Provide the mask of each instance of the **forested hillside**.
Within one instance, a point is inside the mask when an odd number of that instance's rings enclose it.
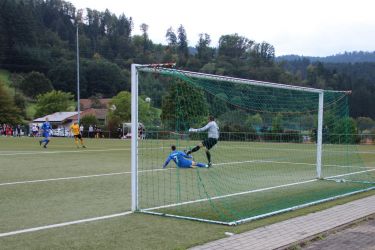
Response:
[[[371,62],[375,62],[375,52],[355,51],[353,52],[346,52],[334,55],[323,57],[306,56],[292,55],[288,55],[280,56],[275,59],[278,61],[291,61],[300,60],[304,58],[308,59],[312,62],[318,62],[316,61],[327,63],[352,63]]]
[[[184,28],[177,20],[165,31],[166,45],[153,43],[148,34],[148,23],[135,28],[131,15],[124,10],[124,14],[117,16],[108,10],[102,12],[92,9],[85,9],[82,15],[70,2],[58,0],[0,0],[0,68],[11,72],[10,81],[13,89],[19,90],[15,101],[23,118],[30,119],[23,110],[26,103],[32,103],[38,95],[54,90],[75,93],[76,83],[76,26],[79,30],[81,98],[97,96],[111,98],[124,89],[130,91],[130,64],[135,63],[152,63],[177,62],[177,68],[194,71],[267,81],[328,89],[354,90],[350,100],[350,115],[355,118],[361,116],[375,117],[375,63],[341,64],[324,64],[303,58],[292,61],[275,60],[275,47],[267,42],[258,42],[246,37],[238,36],[233,26],[233,34],[222,34],[218,45],[211,44],[210,34],[204,33],[200,34],[197,44],[192,48],[188,46],[189,37]],[[30,84],[38,78],[39,87],[30,89]],[[143,35],[133,35],[134,30],[141,30]]]

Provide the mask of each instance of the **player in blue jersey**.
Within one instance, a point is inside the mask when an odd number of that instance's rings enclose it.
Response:
[[[47,117],[44,123],[43,123],[41,128],[42,130],[42,135],[44,138],[44,139],[39,141],[39,143],[41,146],[44,141],[44,143],[43,147],[46,148],[47,148],[47,144],[51,141],[49,140],[50,134],[50,132],[52,128],[49,122],[48,118]]]
[[[176,150],[176,146],[174,145],[171,146],[172,151],[168,157],[167,158],[163,166],[164,169],[169,163],[172,160],[176,163],[177,167],[182,168],[193,168],[197,167],[208,168],[208,165],[202,163],[196,162],[192,160],[192,156],[188,155],[184,152]]]

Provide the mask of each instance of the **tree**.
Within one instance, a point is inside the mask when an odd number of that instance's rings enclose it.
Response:
[[[96,94],[96,93],[100,93],[104,96],[112,96],[120,90],[129,89],[129,85],[127,85],[126,80],[122,73],[121,69],[117,65],[106,60],[101,60],[97,61],[89,61],[86,67],[83,69],[87,83],[85,92],[86,96],[92,96]]]
[[[282,114],[278,113],[272,120],[272,133],[282,133],[283,131],[283,118]]]
[[[99,123],[98,119],[93,115],[86,115],[81,118],[80,123],[86,127],[90,126],[91,125],[98,125]]]
[[[218,50],[219,56],[223,56],[229,58],[236,59],[241,58],[245,58],[247,53],[251,48],[254,43],[254,41],[248,39],[237,34],[232,34],[234,35],[225,35],[220,37],[219,42],[219,46]]]
[[[188,43],[187,36],[185,28],[181,25],[180,26],[178,29],[178,40],[177,45],[178,50],[179,64],[184,65],[185,65],[187,61],[189,56],[188,49]]]
[[[126,91],[122,91],[114,97],[113,97],[110,103],[110,108],[108,117],[110,121],[115,121],[119,124],[113,126],[117,126],[121,123],[126,122],[130,122],[131,116],[131,93]],[[155,108],[151,106],[150,102],[146,101],[144,97],[138,97],[138,103],[139,121],[147,125],[160,125],[160,113],[161,113],[160,109]]]
[[[143,44],[143,53],[145,53],[149,46],[148,46],[149,44],[148,31],[149,26],[147,24],[143,23],[140,26],[141,32],[142,30]]]
[[[360,131],[369,130],[370,130],[375,127],[375,121],[368,117],[358,117],[356,120],[357,126]]]
[[[203,91],[199,89],[195,88],[184,82],[178,80],[172,84],[167,94],[162,101],[162,111],[161,118],[164,126],[168,129],[172,129],[178,131],[187,131],[191,127],[196,127],[200,125],[207,120],[208,112],[208,105],[205,99]]]
[[[53,88],[50,80],[42,73],[41,73],[33,71],[31,73],[27,74],[25,78],[23,80],[20,85],[20,88],[24,94],[30,97],[35,98],[38,94],[42,94],[50,91],[54,89]]]
[[[46,115],[57,112],[70,111],[74,110],[74,103],[73,98],[74,96],[70,93],[63,92],[61,91],[57,91],[53,90],[53,91],[43,94],[38,95],[37,97],[36,110],[36,114],[34,114],[38,117]]]
[[[177,45],[177,37],[172,28],[171,26],[167,31],[165,36],[166,36],[167,41],[169,46],[174,47],[178,46]]]
[[[119,123],[124,122],[129,122],[131,118],[131,94],[126,91],[122,91],[119,93],[114,97],[112,99],[110,103],[110,108],[108,116],[110,120],[115,120],[119,122]]]
[[[196,46],[197,52],[197,57],[201,62],[203,65],[207,63],[213,58],[215,50],[209,46],[211,42],[210,36],[206,33],[202,34],[203,33],[199,34],[199,39]]]
[[[263,119],[259,113],[256,114],[251,116],[248,116],[245,122],[246,126],[250,127],[254,129],[260,129],[263,124]]]
[[[17,107],[14,102],[14,101],[1,81],[0,82],[0,124],[6,123],[7,124],[16,124],[21,122],[20,110]]]

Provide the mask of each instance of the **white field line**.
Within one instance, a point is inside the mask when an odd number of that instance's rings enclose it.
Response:
[[[131,174],[131,172],[115,172],[111,173],[102,174],[90,175],[83,176],[63,177],[59,178],[41,179],[37,180],[21,181],[16,182],[0,183],[0,186],[4,186],[20,184],[27,184],[32,183],[47,182],[54,181],[69,180],[86,178],[101,177],[107,176],[122,175],[127,174]],[[146,170],[138,171],[139,173],[150,172],[163,171],[168,169],[152,169],[150,170]]]
[[[144,209],[142,210],[146,211],[155,210],[159,209],[177,206],[184,205],[201,202],[211,200],[213,200],[225,198],[241,195],[253,193],[264,191],[272,190],[273,189],[280,188],[297,185],[303,184],[316,181],[319,179],[311,179],[306,181],[293,183],[281,185],[270,187],[252,190],[225,195],[220,196],[216,196],[208,198],[201,199],[190,201],[172,204],[155,207]]]
[[[114,172],[112,173],[101,174],[91,175],[77,176],[65,177],[55,178],[43,179],[24,181],[10,182],[4,183],[0,183],[0,187],[3,186],[13,185],[20,184],[25,184],[45,182],[55,181],[68,180],[87,178],[100,177],[111,176],[118,175],[131,174],[131,172]],[[261,160],[250,160],[248,161],[242,161],[222,163],[212,164],[215,166],[234,165],[248,163],[271,163],[280,164],[301,165],[314,166],[315,168],[315,164],[309,163],[286,162],[281,161]],[[323,165],[326,166],[334,167],[349,168],[355,168],[374,169],[370,167],[351,166],[329,165]],[[137,173],[164,171],[168,169],[151,169],[149,170],[141,170]]]
[[[43,226],[25,229],[14,231],[4,233],[0,233],[0,237],[3,237],[15,235],[25,233],[34,232],[47,229],[51,229],[70,225],[78,224],[95,221],[101,220],[123,216],[128,215],[132,213],[132,211],[127,211],[125,212],[97,217],[79,220],[61,223],[56,224],[52,224]]]
[[[119,148],[117,149],[85,149],[79,150],[59,151],[25,151],[13,153],[0,153],[0,156],[4,156],[23,155],[31,155],[46,154],[50,154],[69,153],[76,153],[95,152],[100,152],[119,151],[129,151],[132,149],[130,148]],[[164,147],[152,147],[148,148],[140,148],[140,150],[158,149],[162,149]]]
[[[122,151],[130,151],[132,148],[119,148],[117,149],[88,149],[80,150],[58,151],[0,151],[0,156],[26,155],[48,154],[71,153],[97,152]],[[252,150],[269,150],[284,151],[307,152],[316,152],[316,149],[305,149],[281,148],[263,147],[241,146],[225,146],[221,145],[216,148],[226,148],[237,149],[244,148]],[[347,154],[375,154],[375,152],[371,151],[348,151],[323,149],[326,154],[332,153]],[[144,148],[140,147],[139,150],[157,149],[170,148],[161,146],[159,147],[146,147]]]
[[[220,145],[222,146],[217,146],[217,148],[233,148],[231,149],[240,148],[247,148],[247,149],[251,148],[251,150],[264,150],[283,151],[288,151],[307,152],[316,152],[316,149],[302,149],[292,148],[266,147],[262,147],[242,146],[226,146]],[[330,153],[352,154],[375,154],[375,152],[373,151],[360,151],[357,149],[353,149],[359,151],[353,151],[335,150],[325,149],[323,144],[323,152]],[[278,146],[284,146],[281,144],[279,145],[275,144]]]
[[[340,177],[347,176],[351,175],[358,174],[362,173],[375,171],[375,169],[371,169],[369,170],[359,171],[357,172],[349,173],[338,175],[327,177],[324,178],[326,179],[330,179]]]
[[[132,213],[132,211],[126,211],[126,212],[109,215],[104,216],[85,219],[67,222],[57,224],[53,224],[37,227],[8,232],[4,233],[0,233],[0,238],[3,237],[26,233],[40,231],[40,230],[51,229],[71,225],[84,223],[101,220],[123,216],[128,215]],[[293,183],[260,189],[248,191],[227,195],[214,197],[210,198],[213,199],[211,200],[224,198],[232,196],[257,192],[270,190],[272,189],[285,187],[302,184],[317,181],[317,179],[313,179],[302,182]],[[157,207],[146,209],[144,211],[156,210],[157,209],[175,206],[182,205],[204,201],[206,201],[209,199],[202,199],[198,200],[187,202]],[[336,176],[326,177],[329,178],[339,177],[343,175],[341,175]],[[368,172],[366,171],[361,171],[357,173]],[[374,169],[369,171],[375,171]],[[163,170],[165,169],[160,169]]]
[[[318,181],[318,179],[312,179],[304,181],[292,183],[281,185],[270,187],[252,190],[245,191],[226,195],[218,196],[190,201],[166,205],[155,207],[144,209],[141,210],[146,211],[150,211],[159,209],[164,208],[173,207],[177,206],[184,205],[212,200],[227,198],[229,197],[241,195],[253,193],[264,191],[272,190],[273,189],[286,187],[303,184]],[[367,172],[375,171],[375,169],[371,170],[368,170],[350,173],[342,175],[338,175],[326,177],[325,179],[332,179],[338,177],[346,176],[351,175]]]
[[[221,163],[213,164],[214,166],[229,165],[239,164],[248,163],[269,163],[282,164],[299,165],[316,166],[316,164],[314,163],[293,162],[281,161],[263,160],[251,160],[249,161],[235,162]],[[364,167],[358,166],[352,165],[354,166],[336,165],[326,164],[322,166],[325,167],[334,167],[347,168],[372,169],[372,167]]]

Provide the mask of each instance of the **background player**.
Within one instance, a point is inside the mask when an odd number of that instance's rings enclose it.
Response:
[[[74,136],[75,143],[78,149],[79,147],[78,140],[80,140],[80,145],[81,143],[82,148],[86,148],[86,147],[83,142],[82,136],[80,132],[80,125],[79,127],[78,122],[74,122],[73,125],[71,125],[70,129],[71,131]]]
[[[190,160],[188,159],[192,159],[192,156],[186,154],[185,152],[177,151],[175,145],[172,145],[171,148],[172,152],[170,154],[167,158],[163,166],[164,169],[169,163],[172,159],[175,162],[178,167],[183,168],[192,168],[199,167],[206,168],[209,166],[208,165]]]
[[[44,123],[43,123],[41,128],[42,130],[42,135],[44,138],[44,139],[39,141],[39,143],[41,146],[44,141],[44,143],[43,147],[46,148],[47,148],[47,144],[50,142],[49,138],[50,136],[50,132],[52,128],[49,122],[49,120],[50,119],[46,118]]]

